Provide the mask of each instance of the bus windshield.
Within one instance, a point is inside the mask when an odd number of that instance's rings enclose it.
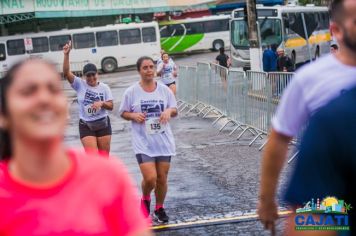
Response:
[[[260,28],[261,42],[262,46],[266,46],[274,44],[279,45],[282,41],[281,21],[278,19],[270,19],[266,18],[264,19],[260,19],[258,20]],[[247,22],[241,19],[242,20],[236,20],[232,21],[231,28],[231,39],[232,43],[235,48],[242,47],[249,47],[248,27]]]

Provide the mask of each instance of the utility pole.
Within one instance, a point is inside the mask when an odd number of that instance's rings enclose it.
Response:
[[[256,0],[247,0],[247,8],[248,26],[250,50],[250,56],[251,70],[258,71],[262,71],[262,62],[260,45],[258,31],[257,25],[256,8]]]

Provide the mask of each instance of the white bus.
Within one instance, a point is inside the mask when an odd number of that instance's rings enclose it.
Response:
[[[162,22],[159,23],[161,36],[161,45],[164,50],[170,54],[177,53],[188,52],[198,50],[205,50],[210,49],[217,50],[221,47],[230,48],[229,31],[229,25],[230,15],[218,15],[216,16],[208,16],[197,18],[190,18],[182,20],[177,20]]]
[[[292,60],[294,65],[308,61],[310,59],[307,41],[299,35],[304,35],[304,29],[302,19],[303,14],[307,25],[306,26],[312,33],[308,40],[311,48],[312,60],[320,56],[320,55],[328,53],[330,49],[331,36],[329,30],[329,20],[328,9],[325,7],[305,6],[307,7],[297,6],[289,6],[257,7],[258,22],[261,42],[263,47],[270,46],[274,44],[278,47],[284,48],[286,53]],[[250,67],[249,43],[248,30],[244,8],[233,10],[232,15],[230,34],[231,34],[231,49],[232,65],[235,67],[242,67],[246,68]],[[295,31],[299,31],[298,35]]]
[[[148,23],[137,23],[109,25],[100,27],[87,27],[80,29],[65,29],[57,31],[34,33],[0,37],[0,74],[9,69],[9,67],[19,60],[30,57],[38,57],[48,59],[58,65],[58,69],[62,71],[63,56],[62,47],[71,39],[73,49],[71,50],[70,60],[73,70],[81,71],[83,64],[89,62],[94,63],[97,67],[105,72],[111,72],[120,67],[134,65],[139,57],[144,56],[149,56],[156,60],[160,57],[160,36],[157,22],[150,22]]]

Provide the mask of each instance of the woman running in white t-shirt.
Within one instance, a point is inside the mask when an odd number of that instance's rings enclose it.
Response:
[[[134,151],[143,177],[142,186],[142,192],[143,194],[141,203],[144,213],[148,216],[150,211],[151,195],[152,190],[155,190],[156,200],[156,205],[154,213],[154,218],[160,222],[168,222],[169,219],[163,206],[167,190],[167,177],[170,166],[171,156],[175,156],[175,143],[172,131],[169,124],[170,118],[177,115],[177,102],[171,90],[161,83],[157,83],[155,79],[155,67],[152,58],[148,57],[141,57],[137,62],[137,68],[141,77],[140,81],[129,87],[125,92],[120,106],[119,113],[124,119],[131,121],[132,127],[132,142]]]
[[[161,81],[172,90],[173,94],[176,95],[176,84],[175,79],[177,76],[177,67],[173,61],[169,56],[168,53],[163,53],[162,56],[162,62],[158,64],[157,73],[161,78]]]
[[[91,63],[86,64],[83,69],[84,80],[74,75],[70,70],[69,56],[71,49],[71,44],[70,42],[63,47],[64,58],[63,67],[63,74],[77,94],[79,107],[79,131],[81,142],[86,150],[90,149],[102,151],[109,155],[112,131],[108,111],[113,110],[113,97],[110,89],[107,84],[98,81],[98,71],[95,65]]]

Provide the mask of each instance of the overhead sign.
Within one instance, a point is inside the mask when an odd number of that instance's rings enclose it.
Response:
[[[0,14],[6,15],[7,14],[11,14],[31,12],[65,11],[88,11],[107,10],[130,9],[140,9],[143,11],[147,12],[147,10],[154,12],[171,7],[185,7],[192,6],[200,4],[205,4],[212,3],[215,1],[209,0],[0,0]]]

